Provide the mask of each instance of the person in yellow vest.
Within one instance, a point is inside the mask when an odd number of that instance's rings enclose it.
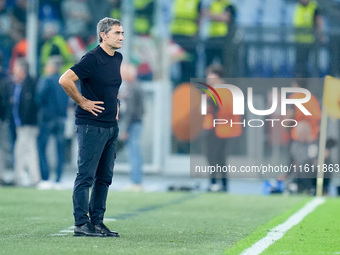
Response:
[[[155,50],[155,38],[151,35],[155,32],[153,30],[154,24],[154,20],[155,0],[133,0],[134,10],[133,29],[134,39],[132,47],[134,49],[132,55],[133,61],[137,67],[137,76],[138,80],[144,81],[148,81],[152,80],[154,75],[155,69],[155,59],[154,55],[149,53]]]
[[[112,0],[111,2],[110,0],[111,8],[110,13],[110,17],[114,18],[115,19],[121,20],[122,16],[121,18],[121,0]]]
[[[236,10],[234,6],[231,1],[227,0],[216,0],[212,1],[209,9],[202,10],[204,15],[210,22],[208,34],[208,39],[205,44],[206,66],[210,66],[213,62],[217,62],[224,65],[225,47],[231,47],[229,43],[234,34],[234,25]]]
[[[134,0],[133,2],[135,11],[134,14],[133,30],[135,34],[140,35],[150,35],[152,28],[153,24],[154,12],[154,0]]]
[[[319,9],[315,0],[301,0],[296,4],[293,20],[294,27],[296,30],[295,36],[295,40],[297,44],[296,49],[296,62],[295,73],[297,77],[308,77],[308,63],[309,55],[312,49],[316,42],[322,41],[323,24],[323,20]]]
[[[233,97],[230,91],[225,89],[216,89],[222,101],[222,105],[215,106],[211,101],[208,101],[208,107],[207,114],[203,121],[203,127],[206,131],[205,142],[205,154],[207,158],[209,166],[214,166],[218,165],[221,167],[226,166],[227,150],[227,146],[230,145],[230,138],[240,136],[242,133],[242,125],[218,125],[213,128],[213,119],[227,119],[228,121],[232,120],[234,123],[242,121],[240,115],[233,115]],[[215,84],[221,84],[225,83],[223,80],[224,75],[223,66],[214,64],[207,67],[207,83],[212,86]],[[212,173],[210,177],[210,185],[208,191],[228,191],[227,177],[227,173]],[[221,179],[221,185],[217,184],[217,179]]]
[[[49,58],[52,56],[58,55],[61,56],[64,64],[62,66],[60,71],[64,72],[74,64],[74,58],[70,49],[66,41],[62,36],[58,34],[58,28],[52,23],[47,23],[44,28],[43,35],[43,39],[44,41],[40,50],[40,71],[42,75],[44,72],[45,66]]]
[[[189,56],[187,60],[180,63],[180,77],[178,81],[176,81],[178,84],[184,82],[189,82],[190,78],[194,78],[196,74],[196,62],[197,55],[196,50],[197,40],[197,36],[199,28],[200,13],[201,7],[201,0],[173,0],[173,17],[172,21],[170,25],[170,29],[173,41],[182,47],[186,51],[188,56]]]

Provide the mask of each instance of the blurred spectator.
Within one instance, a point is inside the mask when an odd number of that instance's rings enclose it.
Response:
[[[121,20],[121,0],[109,0],[109,1],[111,5],[110,11],[110,15],[111,17],[116,19]]]
[[[241,120],[239,115],[233,115],[233,97],[230,91],[225,89],[216,89],[221,98],[223,105],[216,105],[209,99],[208,104],[207,115],[206,115],[203,123],[203,127],[206,131],[205,142],[205,152],[209,166],[214,166],[218,165],[222,167],[226,165],[227,151],[227,147],[230,142],[230,138],[240,136],[242,133],[242,129],[241,125],[218,125],[213,128],[213,119],[227,119],[235,123]],[[209,191],[228,191],[227,173],[215,173],[211,174],[210,181]],[[207,68],[207,83],[210,85],[226,83],[223,80],[224,74],[222,65],[212,65]],[[217,184],[217,179],[221,179],[221,185]]]
[[[170,26],[172,37],[173,40],[179,45],[187,52],[188,58],[180,63],[180,75],[179,80],[175,82],[178,84],[182,82],[189,82],[190,78],[194,78],[196,75],[196,69],[197,55],[196,51],[197,39],[200,16],[201,4],[201,0],[174,0],[173,3],[173,19]]]
[[[66,38],[74,36],[80,36],[84,40],[90,35],[89,30],[92,19],[91,13],[88,4],[86,0],[64,0],[62,3],[62,9],[63,15],[65,22],[65,29],[64,33]]]
[[[299,124],[301,121],[305,121],[310,124],[311,131],[310,138],[311,142],[317,140],[319,135],[320,128],[321,112],[319,101],[315,95],[311,93],[311,98],[308,102],[304,103],[304,107],[312,114],[310,115],[306,115],[299,110],[295,105],[287,110],[287,119],[295,119]],[[296,79],[292,82],[292,86],[294,87],[307,88],[307,79]],[[298,140],[299,136],[297,131],[297,127],[291,128],[291,140]],[[304,98],[305,95],[301,93],[294,93],[288,97],[291,99],[297,99]]]
[[[7,8],[6,7],[6,0],[0,0],[0,34],[1,36],[5,36],[10,35],[11,27],[11,22],[10,15]]]
[[[120,0],[109,0],[110,4],[111,4],[110,15],[112,18],[120,20],[122,19],[122,1]]]
[[[9,124],[9,119],[11,110],[10,103],[10,91],[14,88],[11,80],[7,73],[2,69],[2,56],[0,51],[0,135],[1,139],[0,148],[0,184],[6,183],[5,182],[3,174],[5,169],[12,168],[12,163],[11,161],[12,157],[10,141]]]
[[[142,127],[142,119],[144,111],[144,104],[143,100],[144,98],[143,91],[140,85],[136,80],[137,74],[137,70],[132,64],[126,64],[121,67],[122,73],[122,78],[125,85],[126,83],[125,94],[122,98],[124,103],[126,106],[125,111],[122,113],[125,120],[126,128],[122,133],[122,139],[126,141],[129,155],[129,159],[131,167],[130,173],[130,177],[132,184],[126,188],[127,190],[134,191],[142,191],[142,168],[143,162],[141,151],[141,147],[140,143]]]
[[[134,17],[133,30],[135,34],[140,35],[150,35],[153,27],[154,11],[154,0],[133,0],[134,8]]]
[[[30,185],[29,186],[35,185],[40,181],[40,177],[38,161],[37,146],[36,142],[38,130],[37,127],[37,107],[34,99],[35,97],[36,82],[28,75],[28,63],[22,58],[15,61],[13,69],[13,79],[15,84],[12,98],[13,105],[12,112],[12,116],[16,127],[17,137],[15,144],[14,153],[15,158],[14,162],[15,174],[15,183],[20,186]],[[29,177],[27,180],[25,177],[26,170],[28,170]]]
[[[0,46],[0,50],[2,54],[2,69],[8,69],[9,67],[9,61],[11,53],[11,50],[13,46],[13,42],[11,28],[11,15],[8,7],[6,7],[6,0],[0,0],[0,39],[1,41]]]
[[[110,0],[102,1],[92,0],[88,0],[87,2],[89,9],[90,10],[91,10],[92,19],[90,25],[89,32],[90,30],[91,34],[96,34],[96,24],[104,17],[109,17],[111,13],[111,5]],[[118,18],[117,18],[117,19],[121,20]]]
[[[225,64],[225,58],[226,54],[225,49],[230,46],[230,42],[233,36],[234,32],[233,26],[235,21],[235,15],[236,11],[234,5],[228,0],[216,0],[212,1],[209,9],[203,10],[203,15],[210,21],[208,38],[205,45],[206,61],[206,66],[208,66],[215,62],[219,64]]]
[[[40,51],[40,60],[41,72],[44,72],[44,67],[48,60],[50,56],[58,55],[62,57],[64,63],[60,71],[63,72],[73,65],[74,60],[70,49],[66,41],[62,36],[58,34],[58,29],[59,29],[57,25],[53,23],[46,23],[43,32],[43,39],[44,41]]]
[[[41,175],[42,181],[38,184],[38,188],[43,189],[58,187],[62,176],[65,158],[64,156],[65,150],[65,123],[67,115],[68,100],[68,96],[59,84],[60,69],[62,65],[62,60],[60,56],[53,56],[49,58],[45,67],[45,75],[40,78],[38,82],[36,96],[36,100],[38,107],[38,114],[39,132],[37,140]],[[56,176],[56,185],[49,181],[50,167],[46,155],[48,141],[51,135],[55,136],[57,157]]]
[[[301,165],[303,166],[306,164],[312,165],[317,157],[318,148],[317,143],[319,137],[321,114],[321,110],[319,102],[315,95],[311,94],[311,98],[308,102],[304,103],[304,106],[312,115],[306,115],[299,110],[295,105],[287,110],[287,119],[293,119],[297,121],[298,125],[292,128],[291,131],[290,160],[292,164],[298,167]],[[307,172],[306,173],[292,174],[288,177],[293,178],[292,182],[293,184],[288,185],[288,189],[292,192],[306,192],[314,194],[315,190],[313,186],[314,176]],[[292,87],[298,87],[307,88],[307,79],[295,79],[292,83]],[[303,98],[305,95],[301,93],[293,93],[288,99],[296,99]],[[296,188],[293,186],[296,185]]]
[[[28,0],[16,0],[14,7],[12,8],[11,17],[11,24],[12,26],[11,31],[15,33],[17,30],[21,30],[21,31],[25,30],[27,20]]]
[[[62,27],[63,23],[63,21],[61,9],[61,2],[63,1],[53,0],[40,0],[39,3],[39,19],[41,32],[44,27],[46,23],[53,23],[58,25],[58,27]]]
[[[14,64],[18,58],[26,58],[27,52],[28,43],[26,38],[25,35],[25,31],[19,30],[18,31],[18,32],[12,35],[16,43],[12,49],[12,52],[10,62],[10,73],[12,73]]]
[[[297,172],[292,174],[293,180],[288,180],[289,184],[287,186],[289,192],[306,193],[312,195],[316,195],[317,181],[317,170],[316,172],[318,161],[318,141],[311,141],[311,128],[310,124],[305,121],[301,121],[297,127],[297,131],[299,135],[297,140],[293,140],[291,146],[290,150],[292,162],[297,168]],[[330,153],[331,149],[336,145],[336,140],[329,138],[326,143],[324,164],[328,166],[333,163],[330,157]],[[332,173],[333,172],[325,171],[323,173],[324,177],[323,184],[323,194],[327,194],[329,186]],[[290,187],[295,185],[295,190]],[[312,169],[313,166],[314,172]]]
[[[323,25],[323,20],[319,9],[317,5],[316,1],[306,0],[299,0],[299,3],[296,4],[293,20],[294,25],[296,29],[295,41],[299,44],[296,47],[296,65],[295,70],[296,76],[304,78],[309,77],[308,66],[309,60],[309,56],[316,42],[322,41]]]
[[[317,146],[317,141],[313,140],[311,134],[311,125],[306,121],[300,121],[295,130],[297,137],[291,142],[290,151],[291,159],[291,163],[299,169],[300,166],[304,171],[305,166],[310,167],[316,163],[318,147]],[[299,173],[301,172],[294,173],[289,177],[294,179],[290,181],[296,185],[297,189],[296,192],[301,193],[315,193],[314,185],[313,185],[315,174],[311,171]],[[294,189],[290,188],[293,185],[291,183],[287,186],[290,191],[294,191]]]
[[[155,5],[153,0],[133,0],[134,7],[134,11],[133,32],[137,37],[133,42],[133,48],[134,50],[132,56],[134,63],[138,63],[137,66],[137,78],[140,80],[153,80],[153,72],[155,68],[155,54],[154,54],[156,47],[154,40],[151,36],[153,29],[153,25]]]

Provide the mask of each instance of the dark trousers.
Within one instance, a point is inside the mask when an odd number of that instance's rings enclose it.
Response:
[[[217,37],[219,38],[211,38],[207,40],[205,44],[206,64],[205,66],[207,67],[217,61],[218,64],[222,65],[225,63],[224,58],[225,47],[226,42],[226,38],[222,37]]]
[[[52,134],[56,140],[57,154],[56,182],[60,182],[61,177],[62,175],[65,158],[64,154],[65,152],[65,135],[64,137],[65,129],[65,120],[63,119],[54,120],[40,123],[39,128],[39,134],[37,138],[37,143],[39,156],[39,160],[41,175],[42,180],[47,181],[49,178],[49,166],[46,154],[47,147],[48,141]]]
[[[205,42],[205,68],[212,64],[216,63],[222,65],[224,69],[224,74],[229,77],[233,77],[237,72],[237,64],[236,49],[234,44],[233,46],[233,36],[234,32],[231,31],[227,36],[221,37],[216,37],[208,38]]]
[[[190,82],[191,77],[192,78],[196,78],[196,71],[197,53],[196,49],[197,43],[197,41],[195,37],[186,36],[174,35],[173,35],[172,39],[185,50],[188,55],[189,59],[180,62],[180,67],[181,75],[179,79],[176,83],[179,84],[183,82]]]
[[[311,44],[298,44],[296,47],[296,60],[295,73],[296,77],[301,78],[308,78],[309,76],[308,64],[309,62],[310,52],[312,51],[313,45]]]
[[[73,197],[73,212],[75,220],[75,225],[81,225],[90,220],[93,224],[97,224],[103,221],[104,215],[106,208],[106,202],[109,186],[112,182],[114,165],[116,154],[116,146],[119,129],[117,125],[113,127],[109,128],[98,127],[89,125],[79,125],[76,127],[79,150],[78,155],[78,170],[76,179],[74,184]],[[89,202],[89,188],[92,187],[91,197]]]
[[[214,166],[218,165],[222,167],[226,165],[227,151],[227,139],[217,137],[214,129],[213,129],[206,131],[205,142],[206,146],[205,147],[205,152],[207,159],[208,162],[210,166]],[[217,173],[215,172],[211,174],[210,178],[210,182],[211,184],[215,184],[217,183],[217,179],[221,179],[222,187],[223,190],[227,191],[228,187],[227,178],[227,173]]]

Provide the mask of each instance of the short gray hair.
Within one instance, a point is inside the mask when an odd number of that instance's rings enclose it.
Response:
[[[98,22],[97,27],[97,34],[100,44],[102,41],[102,39],[100,35],[101,32],[108,33],[111,29],[113,25],[116,25],[121,26],[121,21],[117,20],[119,19],[108,18],[110,17],[105,17]]]

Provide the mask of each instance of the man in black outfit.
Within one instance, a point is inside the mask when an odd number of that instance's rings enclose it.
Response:
[[[103,223],[104,214],[106,209],[106,202],[109,186],[112,182],[114,164],[116,152],[116,146],[119,128],[117,124],[119,109],[118,91],[122,81],[120,71],[122,56],[117,50],[122,47],[123,35],[124,32],[120,21],[112,18],[103,18],[97,25],[97,32],[100,44],[94,49],[85,54],[80,61],[68,70],[60,77],[59,82],[69,96],[78,104],[75,112],[76,118],[75,122],[79,149],[78,156],[78,170],[73,192],[73,212],[75,220],[75,228],[74,232],[75,236],[92,236],[119,237],[118,233],[109,230]],[[80,84],[81,94],[78,90],[75,83],[79,78]],[[92,187],[91,197],[89,202],[89,188]]]

